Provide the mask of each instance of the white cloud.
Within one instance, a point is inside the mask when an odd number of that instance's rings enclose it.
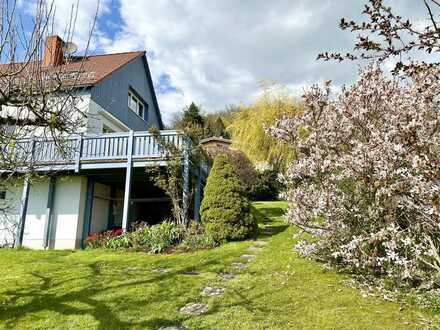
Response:
[[[149,58],[150,65],[155,82],[163,74],[169,75],[171,84],[178,90],[174,93],[158,94],[159,103],[166,120],[193,100],[208,111],[222,108],[227,105],[251,101],[258,93],[259,80],[273,80],[287,84],[300,84],[307,80],[314,80],[315,75],[307,71],[307,66],[312,66],[318,52],[316,45],[313,41],[313,34],[320,20],[334,3],[332,0],[320,1],[320,5],[310,5],[309,1],[278,0],[270,2],[261,0],[245,1],[226,0],[212,1],[196,0],[180,1],[164,0],[158,1],[136,0],[122,0],[120,4],[120,12],[124,25],[121,31],[113,42],[102,44],[105,51],[124,51],[143,48],[153,53]],[[331,23],[336,27],[338,17]],[[309,49],[314,43],[313,52]]]
[[[304,87],[331,79],[337,87],[353,79],[358,69],[357,65],[352,63],[341,64],[315,61],[317,54],[323,51],[347,51],[353,48],[353,34],[338,30],[338,21],[342,17],[359,19],[365,0],[323,0],[319,1],[301,0],[131,0],[120,0],[116,7],[116,0],[101,0],[102,10],[108,13],[111,3],[113,11],[118,9],[122,24],[113,38],[98,29],[93,40],[104,52],[115,52],[146,49],[154,81],[158,86],[161,76],[168,75],[172,89],[158,95],[158,100],[166,122],[186,105],[193,101],[201,105],[207,111],[219,109],[231,104],[247,103],[258,95],[260,80],[276,81],[289,87],[295,95],[299,95]],[[87,38],[88,28],[95,12],[97,0],[81,0],[80,4],[76,40],[82,45]],[[77,0],[56,0],[57,12],[56,29],[62,29],[71,7]],[[416,14],[414,0],[390,0],[402,12]],[[115,15],[111,12],[108,17]]]
[[[90,39],[90,45],[89,49],[95,50],[105,37],[104,33],[100,31],[97,25],[93,28],[96,14],[109,13],[111,0],[45,0],[47,12],[51,10],[51,21],[48,27],[48,34],[56,34],[62,37],[63,39],[75,42],[81,51],[85,49]],[[27,1],[20,4],[28,15],[34,16],[36,12],[36,1]],[[91,37],[91,30],[93,34]]]

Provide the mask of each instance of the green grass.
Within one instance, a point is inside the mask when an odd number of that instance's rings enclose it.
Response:
[[[239,260],[242,253],[251,253],[246,249],[254,242],[250,241],[228,244],[212,250],[168,255],[151,255],[140,253],[120,253],[96,251],[54,251],[0,250],[0,328],[119,329],[123,328],[156,329],[162,326],[184,325],[190,329],[413,329],[427,328],[437,316],[410,306],[403,306],[376,298],[362,298],[358,292],[341,284],[344,276],[335,272],[324,270],[319,264],[300,258],[292,251],[294,228],[284,225],[280,219],[286,204],[282,202],[254,203],[256,213],[261,223],[274,227],[274,234],[269,237],[260,237],[269,243],[246,270],[239,271],[239,277],[229,281],[220,280],[216,274],[221,271],[232,271],[229,264]],[[210,306],[209,312],[200,316],[185,316],[177,311],[188,302],[203,302]],[[202,297],[199,292],[207,285],[225,287],[224,295],[216,297]],[[171,268],[169,273],[152,273],[151,268]],[[201,273],[196,276],[184,275],[189,269]]]

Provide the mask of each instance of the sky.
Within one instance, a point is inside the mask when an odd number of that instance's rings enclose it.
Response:
[[[89,53],[109,53],[139,50],[146,50],[158,100],[164,120],[168,122],[189,103],[195,102],[206,112],[221,110],[230,105],[249,104],[261,93],[262,84],[278,83],[286,86],[290,92],[298,97],[310,85],[330,80],[337,86],[352,83],[359,69],[359,64],[346,62],[342,63],[316,61],[317,54],[324,51],[347,51],[352,48],[354,39],[352,34],[339,30],[338,24],[341,17],[359,19],[365,0],[199,0],[100,0],[96,25],[93,31]],[[79,45],[79,53],[85,49],[98,0],[80,0],[73,41]],[[54,0],[55,10],[54,34],[64,35],[72,10],[78,0]],[[402,15],[415,19],[424,17],[423,0],[389,0],[388,3]],[[35,0],[19,0],[19,10],[30,17],[33,13]]]

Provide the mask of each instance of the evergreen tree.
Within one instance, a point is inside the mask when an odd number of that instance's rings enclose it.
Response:
[[[235,172],[228,156],[224,154],[219,154],[216,157],[205,188],[205,192],[201,207],[201,214],[202,222],[205,227],[206,232],[213,236],[217,240],[235,240],[247,238],[254,233],[257,227],[256,221],[250,212],[250,204],[245,195],[243,184]]]
[[[192,102],[189,107],[185,108],[183,114],[182,120],[182,124],[183,128],[190,126],[195,126],[204,127],[204,120],[201,114],[200,113],[200,108],[193,102]]]

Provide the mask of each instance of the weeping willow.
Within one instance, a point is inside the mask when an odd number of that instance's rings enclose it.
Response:
[[[286,89],[281,86],[277,86],[264,87],[262,92],[255,102],[249,106],[241,105],[239,111],[235,112],[232,123],[227,128],[228,132],[232,135],[233,147],[243,151],[254,164],[266,162],[273,166],[275,169],[282,170],[291,161],[295,154],[293,146],[282,143],[270,136],[265,132],[265,128],[272,125],[279,119],[284,116],[294,116],[297,112],[301,110],[301,105]]]

